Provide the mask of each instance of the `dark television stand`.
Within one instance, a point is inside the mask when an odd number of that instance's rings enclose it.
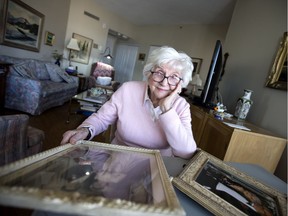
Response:
[[[201,101],[201,97],[199,96],[193,95],[189,95],[188,98],[189,102],[197,106],[198,106],[209,109],[215,109],[213,108],[217,105],[216,104],[212,103],[204,103]]]

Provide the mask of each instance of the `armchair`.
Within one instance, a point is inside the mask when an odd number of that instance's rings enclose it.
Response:
[[[110,65],[100,62],[96,62],[91,65],[91,68],[90,75],[87,80],[86,87],[88,89],[96,86],[97,84],[97,78],[100,77],[111,77],[113,82],[114,78],[115,71],[114,68]]]
[[[0,166],[32,155],[40,152],[41,151],[44,139],[44,133],[43,131],[28,125],[29,120],[29,116],[25,114],[18,114],[14,115],[8,115],[0,116]]]

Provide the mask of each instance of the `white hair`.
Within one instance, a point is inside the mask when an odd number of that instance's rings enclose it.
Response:
[[[164,64],[166,64],[173,68],[178,72],[182,73],[183,84],[182,82],[182,87],[185,88],[192,79],[192,72],[194,67],[192,61],[192,60],[188,55],[183,52],[179,52],[174,49],[175,48],[165,46],[156,49],[152,51],[148,58],[143,70],[143,75],[148,78],[151,74],[150,71],[159,66],[160,67]]]

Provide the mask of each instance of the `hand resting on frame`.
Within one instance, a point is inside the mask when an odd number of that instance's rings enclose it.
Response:
[[[68,143],[75,144],[77,141],[86,139],[89,134],[89,129],[87,128],[78,128],[78,129],[66,131],[63,135],[63,136],[62,140],[60,144],[63,145]]]

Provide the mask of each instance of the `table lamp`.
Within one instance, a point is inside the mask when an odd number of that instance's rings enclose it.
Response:
[[[80,51],[80,50],[77,39],[73,38],[71,38],[67,46],[67,50],[68,49],[70,50],[69,61],[69,68],[71,65],[71,56],[73,59],[74,55],[73,57],[73,51]]]

